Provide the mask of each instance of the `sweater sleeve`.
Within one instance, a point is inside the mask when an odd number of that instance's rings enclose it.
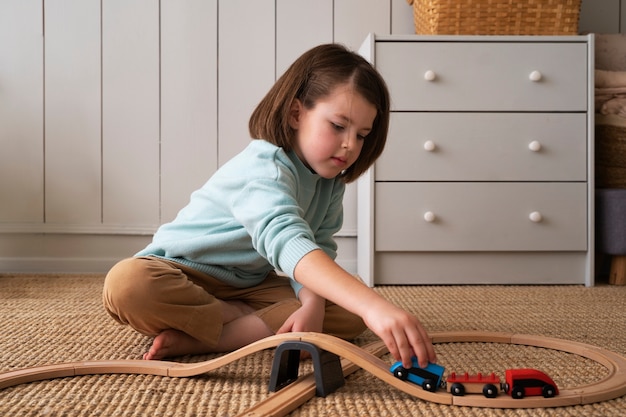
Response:
[[[297,201],[297,187],[296,178],[282,172],[275,178],[262,178],[250,180],[242,190],[236,193],[231,203],[232,212],[235,217],[245,228],[251,237],[253,248],[273,266],[293,278],[295,267],[302,257],[311,251],[320,248],[316,243],[314,234],[308,224],[304,219],[302,210]]]
[[[345,184],[339,181],[335,183],[335,188],[332,194],[332,198],[329,207],[323,220],[320,226],[315,232],[315,241],[320,247],[331,259],[335,260],[337,256],[337,244],[333,236],[341,229],[343,222],[343,200],[345,189]]]
[[[332,200],[320,226],[315,232],[315,242],[331,259],[335,260],[337,255],[337,245],[334,236],[341,228],[343,221],[343,198],[346,185],[342,182],[337,182],[332,193]],[[297,297],[303,285],[292,278],[291,285]]]

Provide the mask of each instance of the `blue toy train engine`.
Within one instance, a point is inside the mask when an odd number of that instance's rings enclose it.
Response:
[[[417,362],[417,358],[413,358],[412,368],[404,368],[401,362],[395,363],[390,369],[394,376],[402,380],[408,380],[420,386],[427,391],[434,392],[439,388],[445,388],[445,383],[442,378],[445,370],[445,368],[435,363],[429,363],[426,368],[420,368]]]

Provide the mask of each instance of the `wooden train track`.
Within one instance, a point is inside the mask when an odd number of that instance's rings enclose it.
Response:
[[[502,394],[490,400],[480,395],[454,396],[447,392],[429,392],[409,382],[399,380],[389,372],[389,364],[377,357],[388,352],[380,341],[362,348],[337,338],[319,333],[288,333],[269,337],[212,360],[196,363],[180,363],[161,361],[127,360],[74,362],[15,370],[0,374],[0,389],[31,382],[63,377],[104,374],[142,374],[175,377],[189,377],[208,373],[253,353],[270,348],[274,348],[285,342],[306,342],[344,358],[342,364],[344,375],[358,369],[362,369],[400,390],[415,397],[440,404],[497,408],[530,408],[578,405],[604,401],[626,395],[626,358],[613,352],[587,344],[560,339],[511,333],[469,332],[440,332],[431,334],[433,343],[451,343],[474,342],[513,344],[546,348],[575,354],[597,362],[607,368],[609,375],[599,381],[575,388],[561,388],[558,396],[552,398],[534,397],[515,399]],[[314,382],[309,374],[269,397],[256,406],[245,412],[241,416],[284,415],[315,395]],[[273,411],[265,415],[263,409]],[[289,410],[282,414],[280,410]]]

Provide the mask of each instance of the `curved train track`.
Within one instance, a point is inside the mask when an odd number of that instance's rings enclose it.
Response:
[[[560,394],[554,398],[532,397],[517,400],[502,394],[492,400],[479,395],[454,396],[447,392],[429,392],[416,385],[399,380],[389,372],[389,364],[377,357],[389,352],[380,341],[362,348],[340,339],[319,333],[288,333],[269,337],[214,359],[197,363],[180,363],[161,361],[127,360],[99,361],[84,361],[41,366],[0,373],[0,389],[31,382],[63,377],[104,374],[142,374],[175,377],[189,377],[208,373],[253,353],[270,348],[274,348],[285,342],[299,341],[314,344],[319,348],[333,353],[343,358],[344,375],[358,369],[362,369],[400,390],[415,397],[440,404],[497,408],[528,408],[579,405],[609,400],[626,395],[626,358],[613,352],[594,346],[578,342],[546,337],[511,333],[472,332],[446,332],[430,333],[433,343],[485,342],[522,345],[546,348],[575,354],[596,361],[608,369],[608,375],[599,381],[579,387],[560,389]],[[303,389],[308,377],[302,377],[297,382],[270,396],[264,403],[271,404],[275,416],[280,406],[275,403],[283,398],[285,408],[293,409],[314,395],[315,391],[310,389],[311,381],[307,382],[306,395],[301,395],[297,404],[286,395],[291,390]],[[263,415],[251,410],[264,408],[255,406],[243,415],[252,416]]]

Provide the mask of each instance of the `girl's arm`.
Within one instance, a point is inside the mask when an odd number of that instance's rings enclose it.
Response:
[[[315,250],[310,252],[301,259],[296,266],[294,272],[295,279],[307,288],[321,297],[327,299],[360,316],[371,330],[380,337],[396,360],[401,360],[405,367],[410,368],[412,355],[418,357],[420,366],[424,367],[430,362],[436,362],[436,357],[433,346],[427,333],[417,318],[413,315],[389,302],[362,282],[345,271],[321,250]]]

